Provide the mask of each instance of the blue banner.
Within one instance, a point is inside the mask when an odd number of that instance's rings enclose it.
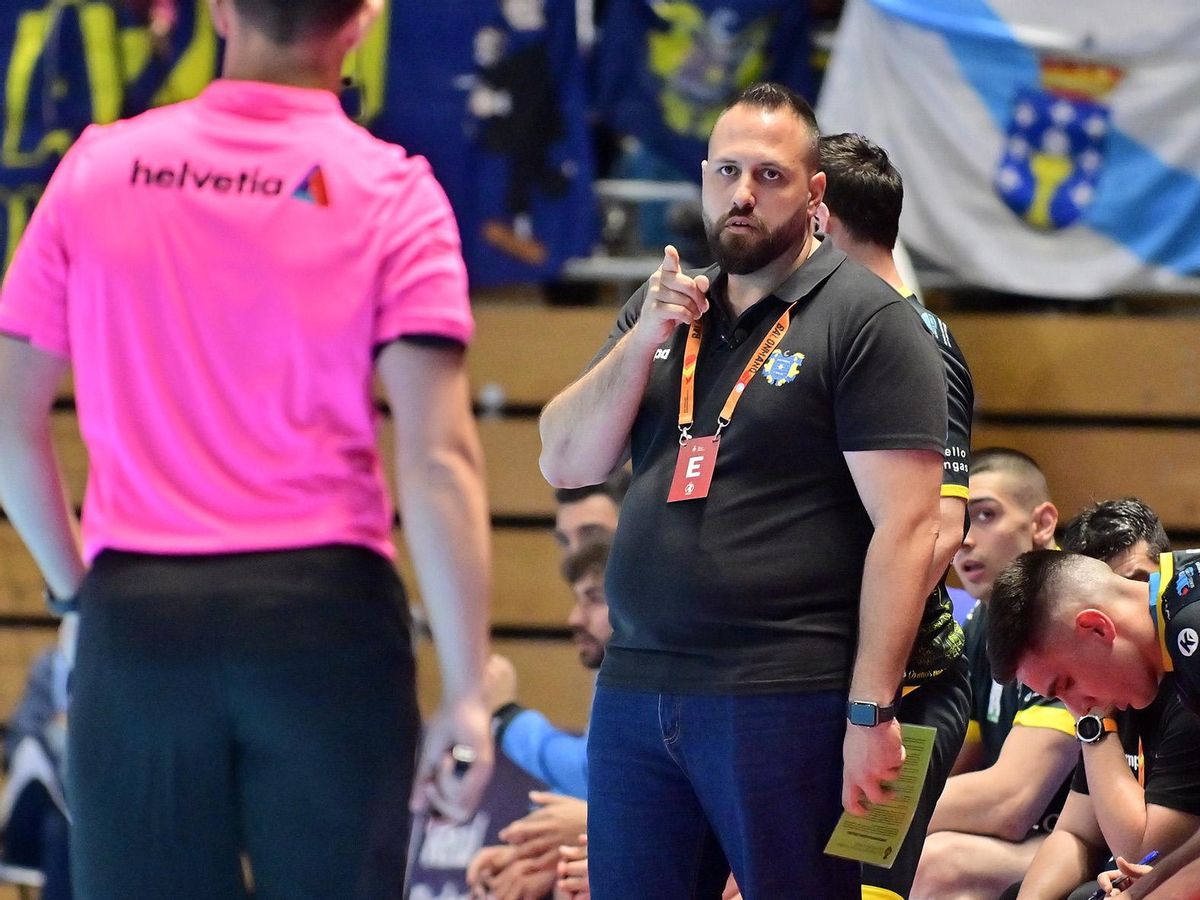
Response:
[[[446,0],[432,16],[426,3],[394,2],[389,13],[385,97],[370,125],[375,134],[428,158],[457,215],[471,281],[475,286],[548,280],[556,275],[566,258],[589,254],[599,231],[592,192],[593,166],[584,90],[584,70],[577,46],[574,0]]]
[[[790,86],[811,101],[814,82],[806,3],[785,0],[610,0],[596,51],[597,102],[602,118],[618,132],[636,137],[658,155],[698,180],[700,161],[705,158],[708,136],[721,110],[736,93],[756,81],[776,81]]]
[[[4,87],[0,107],[3,132],[0,141],[0,200],[3,204],[0,237],[7,261],[47,180],[64,152],[88,124],[110,122],[160,104],[195,96],[215,75],[218,63],[218,44],[204,0],[179,3],[177,25],[168,37],[156,43],[145,24],[119,4],[95,0],[50,3],[45,0],[11,0],[0,8],[0,55]]]

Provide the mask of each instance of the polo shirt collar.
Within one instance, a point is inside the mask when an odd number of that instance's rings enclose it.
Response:
[[[834,247],[832,241],[825,238],[804,263],[768,294],[762,300],[775,300],[790,304],[805,297],[839,267],[846,258],[845,254]],[[724,292],[727,276],[715,262],[702,272],[714,284],[719,278],[723,282],[720,289]],[[760,301],[750,309],[759,305]]]
[[[277,118],[298,113],[324,114],[341,111],[341,104],[337,95],[330,91],[317,88],[308,88],[265,82],[221,78],[212,82],[204,89],[199,98],[205,105],[232,113],[260,119]]]

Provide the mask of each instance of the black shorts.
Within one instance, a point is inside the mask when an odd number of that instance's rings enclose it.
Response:
[[[77,895],[100,900],[138,898],[221,900],[246,897],[240,857],[248,856],[259,898],[396,897],[401,891],[418,721],[408,611],[395,570],[387,560],[362,547],[330,546],[290,551],[197,556],[166,556],[105,552],[98,557],[80,592],[80,636],[72,687],[67,782],[72,816],[72,873]]]

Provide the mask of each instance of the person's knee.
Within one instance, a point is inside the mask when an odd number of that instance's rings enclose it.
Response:
[[[940,898],[948,896],[949,892],[962,885],[969,875],[968,860],[970,856],[960,836],[954,832],[936,832],[927,836],[919,863],[912,896],[916,897]]]

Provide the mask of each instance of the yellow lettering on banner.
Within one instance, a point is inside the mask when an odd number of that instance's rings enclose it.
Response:
[[[153,99],[153,106],[159,106],[195,97],[207,86],[216,74],[218,42],[206,2],[195,2],[194,22],[191,40]]]
[[[39,61],[45,56],[47,44],[63,16],[70,10],[76,15],[82,40],[93,122],[104,123],[115,121],[120,115],[123,96],[123,88],[116,16],[112,5],[101,0],[56,0],[41,10],[26,11],[18,17],[14,42],[5,84],[6,111],[3,141],[3,164],[10,168],[26,168],[40,165],[53,156],[65,152],[76,135],[68,128],[50,130],[31,151],[22,150],[22,139],[30,113],[30,98]]]
[[[347,57],[343,69],[343,75],[353,79],[361,91],[362,106],[360,120],[363,125],[372,122],[382,110],[385,98],[388,48],[390,2],[385,2],[380,14],[360,46]]]
[[[150,62],[154,49],[153,39],[148,27],[123,27],[118,37],[123,80],[127,86],[137,80]]]
[[[109,123],[117,120],[120,116],[123,101],[124,87],[119,64],[118,32],[115,12],[111,4],[100,2],[90,2],[81,5],[78,10],[80,29],[83,40],[91,99],[92,121],[99,124]]]

